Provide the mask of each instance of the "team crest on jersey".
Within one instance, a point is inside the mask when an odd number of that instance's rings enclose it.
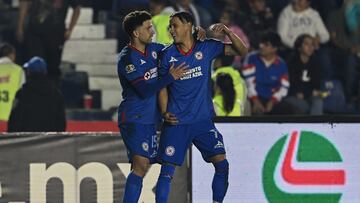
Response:
[[[153,68],[148,71],[144,74],[144,79],[147,80],[154,78],[158,76],[157,69],[157,67]]]
[[[144,151],[148,151],[149,150],[149,146],[148,143],[144,142],[142,143],[142,147]]]
[[[147,62],[141,59],[140,60],[141,65],[145,64]]]
[[[157,59],[157,53],[154,51],[152,51],[152,57],[155,59]]]
[[[125,69],[126,69],[126,73],[128,74],[134,72],[136,70],[134,65],[132,64],[128,64],[130,65],[127,65]]]
[[[175,148],[172,146],[168,146],[165,151],[166,155],[169,156],[173,156],[175,153]]]
[[[203,57],[203,53],[200,51],[199,51],[195,53],[195,57],[197,60],[201,60]]]

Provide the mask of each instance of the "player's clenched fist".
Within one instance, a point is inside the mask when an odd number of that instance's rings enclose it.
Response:
[[[177,117],[173,114],[169,112],[165,112],[163,115],[164,119],[165,122],[171,125],[175,125],[178,124],[178,121]]]

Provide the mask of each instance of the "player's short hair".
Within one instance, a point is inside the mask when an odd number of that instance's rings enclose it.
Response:
[[[126,15],[122,23],[124,31],[131,37],[134,30],[138,27],[142,25],[145,21],[150,20],[151,20],[151,14],[146,11],[133,11]]]
[[[4,43],[0,44],[0,57],[5,57],[10,55],[11,54],[15,53],[15,49],[11,44],[7,43]]]
[[[177,12],[173,13],[170,17],[171,19],[175,17],[179,18],[181,22],[182,21],[184,23],[191,23],[191,25],[194,25],[195,21],[194,17],[189,13],[188,12],[180,11],[182,12]]]
[[[278,48],[282,45],[280,36],[275,32],[269,31],[271,32],[268,32],[264,33],[262,37],[261,38],[260,43],[267,43],[267,42],[271,44],[273,47]]]

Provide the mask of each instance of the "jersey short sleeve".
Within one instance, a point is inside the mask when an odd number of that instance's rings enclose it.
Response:
[[[170,66],[169,65],[170,63],[165,53],[165,51],[164,49],[161,53],[160,51],[160,64],[158,72],[159,70],[159,76],[162,77],[168,74]]]
[[[129,58],[124,58],[118,61],[118,74],[122,75],[124,77],[130,82],[135,82],[138,80],[144,79],[143,78],[144,73],[137,67],[138,65],[131,62],[132,61],[127,59]]]
[[[209,56],[212,60],[213,59],[219,56],[224,54],[225,44],[222,42],[218,40],[213,39],[209,39],[207,40],[206,41],[206,47],[208,51]]]

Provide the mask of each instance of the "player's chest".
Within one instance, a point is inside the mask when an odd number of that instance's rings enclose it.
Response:
[[[137,65],[138,68],[140,73],[143,77],[146,82],[153,82],[157,80],[158,74],[158,63],[157,59],[155,59],[148,57],[140,57],[142,58],[138,58]]]
[[[206,60],[202,51],[196,51],[186,56],[182,55],[175,55],[170,57],[169,64],[175,63],[175,67],[176,66],[184,62],[187,66],[188,64],[188,69],[184,75],[184,76],[180,78],[178,82],[194,82],[206,79],[208,75],[210,70],[211,62],[210,60]]]

